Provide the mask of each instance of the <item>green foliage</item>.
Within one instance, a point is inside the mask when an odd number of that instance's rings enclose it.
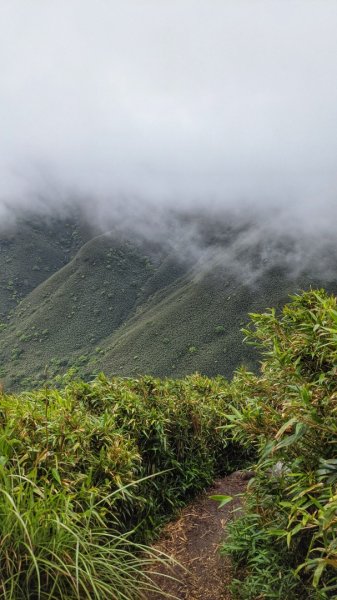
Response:
[[[189,346],[188,348],[188,352],[191,354],[195,354],[197,351],[197,347],[192,345],[193,346]]]
[[[245,583],[235,589],[241,598],[337,598],[337,459],[337,382],[337,313],[336,298],[328,295],[323,291],[310,291],[294,297],[278,317],[274,310],[261,314],[253,314],[251,324],[246,331],[247,339],[260,347],[265,358],[259,377],[242,370],[236,375],[231,386],[233,399],[230,429],[238,442],[257,449],[259,457],[257,474],[248,491],[247,515],[235,523],[227,549],[247,567]],[[277,587],[269,578],[270,569],[282,573]],[[293,596],[282,593],[285,580]]]
[[[137,380],[117,378],[110,380],[101,375],[91,385],[81,382],[69,384],[67,393],[80,402],[87,414],[96,419],[110,419],[108,430],[118,431],[122,438],[133,444],[134,452],[131,479],[148,476],[160,472],[153,480],[144,482],[137,494],[146,498],[146,503],[138,497],[128,508],[129,519],[124,515],[130,527],[138,524],[143,534],[150,535],[153,528],[190,497],[210,483],[216,473],[225,472],[235,468],[243,459],[243,454],[238,445],[231,443],[230,437],[221,427],[224,422],[221,414],[227,403],[226,387],[223,380],[213,380],[197,375],[181,380],[161,380],[150,377],[143,377]]]
[[[228,399],[225,382],[194,375],[182,381],[159,380],[147,376],[137,380],[115,378],[111,380],[101,375],[90,384],[74,379],[71,372],[62,389],[43,389],[18,395],[0,395],[0,596],[12,600],[28,598],[45,600],[91,598],[135,600],[152,585],[145,568],[159,557],[141,544],[153,538],[159,526],[190,498],[211,481],[216,473],[226,472],[228,464],[235,465],[245,457],[223,427]]]
[[[228,503],[232,501],[232,496],[225,495],[221,494],[222,495],[214,495],[210,496],[210,499],[214,500],[219,503],[219,508],[221,508],[227,504]]]
[[[21,474],[19,461],[9,469],[1,465],[0,474],[0,513],[1,565],[0,584],[1,598],[12,600],[30,599],[43,600],[109,600],[133,600],[144,597],[142,593],[156,589],[145,571],[156,561],[162,561],[164,557],[143,545],[132,543],[128,536],[108,530],[98,503],[94,503],[84,511],[79,500],[74,498],[66,488],[58,491],[41,479],[36,468],[31,474],[31,479]],[[60,484],[59,474],[53,475]]]
[[[225,549],[231,556],[235,567],[234,578],[232,584],[233,597],[243,600],[261,599],[266,600],[294,600],[299,597],[308,598],[315,598],[314,594],[309,596],[301,582],[294,575],[287,547],[279,543],[275,546],[275,541],[266,530],[264,521],[261,515],[254,511],[255,507],[249,503],[245,506],[248,513],[228,524],[229,539],[226,543]]]

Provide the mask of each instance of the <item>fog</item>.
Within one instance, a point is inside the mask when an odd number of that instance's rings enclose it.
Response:
[[[326,253],[326,243],[334,242],[337,211],[337,4],[335,0],[211,0],[56,0],[3,0],[0,4],[0,217],[2,225],[25,206],[43,212],[60,212],[78,205],[103,229],[117,222],[125,229],[150,236],[167,236],[168,225],[172,233],[172,215],[179,211],[200,211],[218,221],[232,216],[255,223],[254,234],[241,236],[238,246],[253,243],[262,235],[271,241],[290,235],[289,245],[298,263]]]

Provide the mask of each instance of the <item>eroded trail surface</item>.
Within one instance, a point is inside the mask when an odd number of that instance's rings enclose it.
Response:
[[[156,581],[163,591],[180,600],[231,600],[231,594],[227,588],[232,576],[232,571],[229,559],[222,557],[219,552],[219,548],[226,535],[226,525],[239,511],[233,512],[241,507],[241,499],[239,495],[245,490],[247,483],[247,475],[239,471],[229,476],[216,481],[214,485],[185,508],[178,519],[166,527],[156,547],[174,558],[182,565],[183,569],[176,566],[169,570],[165,568],[165,572],[180,580],[179,582],[167,579],[161,575],[156,575]],[[232,501],[219,510],[218,503],[208,497],[219,494],[234,496]],[[152,594],[148,600],[162,600],[163,596]],[[158,570],[163,574],[163,567]]]

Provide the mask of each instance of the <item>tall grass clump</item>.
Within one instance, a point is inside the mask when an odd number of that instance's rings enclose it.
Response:
[[[328,296],[323,290],[306,292],[293,298],[278,317],[274,309],[262,314],[251,314],[251,324],[246,331],[247,340],[260,348],[264,357],[260,375],[256,376],[243,370],[237,373],[231,385],[232,400],[230,429],[237,442],[257,450],[256,478],[252,480],[246,495],[245,513],[232,524],[230,537],[224,549],[231,554],[238,569],[238,576],[233,585],[236,597],[243,599],[324,599],[337,598],[337,338],[337,311],[336,298]]]
[[[38,486],[34,480],[20,475],[7,473],[2,469],[0,476],[0,597],[8,600],[35,599],[47,600],[74,599],[113,599],[117,600],[143,598],[152,590],[156,589],[149,575],[149,569],[157,562],[163,560],[163,556],[144,546],[130,542],[127,536],[109,531],[94,504],[89,510],[81,511],[73,505],[72,498],[65,493],[56,494],[49,488]]]

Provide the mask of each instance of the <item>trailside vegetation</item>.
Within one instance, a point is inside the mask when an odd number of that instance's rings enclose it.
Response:
[[[11,600],[107,598],[128,600],[148,597],[152,584],[151,573],[158,555],[147,546],[161,526],[180,507],[210,483],[217,474],[228,473],[254,462],[255,474],[244,497],[244,510],[233,520],[223,551],[232,556],[235,572],[232,588],[235,599],[246,600],[336,600],[337,596],[337,300],[323,291],[309,291],[293,297],[279,314],[273,309],[261,314],[252,314],[250,324],[245,331],[246,341],[259,349],[264,358],[258,375],[241,368],[229,384],[222,377],[211,379],[197,374],[181,380],[162,380],[147,376],[138,379],[97,377],[91,384],[69,376],[60,389],[47,388],[15,395],[0,394],[0,598]]]
[[[262,314],[251,314],[251,324],[246,331],[247,340],[260,348],[264,358],[259,376],[240,370],[231,383],[232,405],[228,418],[231,422],[227,429],[231,431],[237,442],[249,448],[255,447],[258,457],[255,478],[251,481],[246,495],[244,513],[230,526],[231,534],[224,547],[225,552],[230,553],[238,570],[233,586],[235,597],[246,600],[275,599],[337,599],[337,309],[336,298],[322,291],[309,291],[294,297],[278,317],[274,309]]]
[[[130,599],[145,598],[153,585],[149,571],[158,554],[143,545],[152,539],[161,524],[191,497],[211,482],[215,475],[237,467],[244,454],[223,427],[228,400],[227,385],[222,379],[212,380],[196,375],[181,381],[159,380],[149,377],[134,380],[117,378],[110,380],[101,375],[90,384],[80,381],[70,381],[62,390],[48,389],[14,395],[0,394],[0,597],[11,600],[28,599]]]

